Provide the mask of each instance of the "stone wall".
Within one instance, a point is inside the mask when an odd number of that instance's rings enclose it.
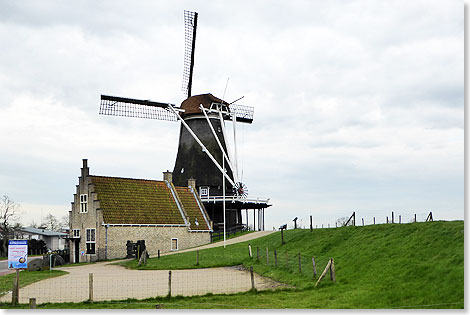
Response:
[[[206,244],[210,242],[210,233],[206,232],[189,232],[186,227],[182,227],[128,226],[110,226],[108,229],[108,259],[119,258],[125,257],[127,253],[126,248],[127,239],[133,242],[140,240],[145,240],[145,245],[150,256],[157,255],[158,250],[163,253],[171,251],[171,242],[172,238],[178,238],[178,250],[189,248]],[[99,248],[105,248],[105,244],[104,239],[100,239]]]

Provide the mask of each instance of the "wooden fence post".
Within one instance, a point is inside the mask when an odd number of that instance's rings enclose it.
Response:
[[[171,286],[172,282],[171,280],[172,276],[172,272],[170,269],[169,273],[168,284],[168,297],[171,297]]]
[[[316,266],[314,257],[312,256],[313,273],[315,279],[317,273],[316,270]]]
[[[364,218],[362,218],[362,226],[364,226]]]
[[[160,259],[160,252],[159,248],[157,252],[158,254],[158,259]]]
[[[311,216],[310,214],[310,230],[312,233],[313,229],[312,214]]]
[[[374,216],[373,218],[373,224],[375,225],[376,224],[376,220]]]
[[[89,301],[93,301],[93,273],[89,273]]]
[[[277,261],[277,254],[276,250],[274,250],[274,254],[275,264],[276,268],[278,266]]]
[[[252,289],[254,292],[255,288],[254,275],[253,270],[253,266],[250,266],[250,271],[251,281]]]
[[[16,273],[14,278],[13,279],[12,299],[12,305],[15,305],[19,303],[19,269],[16,269]]]
[[[401,224],[401,215],[399,215],[399,224]]]
[[[249,255],[251,259],[252,257],[252,253],[251,244],[248,245],[249,249]]]
[[[196,253],[196,265],[199,265],[199,250],[197,250]]]
[[[299,273],[301,273],[301,254],[299,251],[298,258],[298,263]]]
[[[386,219],[387,225],[389,222],[388,216],[387,215]]]
[[[417,220],[417,216],[418,215],[414,214],[414,221],[416,224]]]
[[[393,210],[391,214],[392,224],[394,223],[394,214]]]
[[[268,247],[266,247],[266,264],[269,265],[269,256]]]
[[[36,309],[36,298],[30,298],[29,301],[29,309]]]
[[[337,281],[336,280],[335,274],[334,259],[332,258],[330,258],[330,277],[333,282]]]

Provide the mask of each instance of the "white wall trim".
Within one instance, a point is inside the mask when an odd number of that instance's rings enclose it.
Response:
[[[113,226],[128,226],[145,227],[187,227],[187,225],[183,224],[109,224],[103,223],[100,225],[104,226],[109,225],[110,227]]]

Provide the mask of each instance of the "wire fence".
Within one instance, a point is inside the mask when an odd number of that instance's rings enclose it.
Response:
[[[320,257],[320,258],[303,254],[299,252],[269,248],[264,248],[256,247],[252,249],[253,254],[253,259],[256,259],[260,263],[273,268],[279,269],[290,274],[296,274],[317,281],[323,271],[331,258]]]
[[[388,224],[393,223],[402,224],[418,222],[424,222],[429,221],[429,217],[430,213],[432,222],[432,212],[422,213],[415,213],[390,211],[390,213],[376,216],[366,215],[361,215],[361,213],[352,212],[355,214],[355,226],[361,226],[379,224]],[[335,228],[343,226],[350,217],[350,215],[339,218],[334,221],[328,220],[317,219],[313,216],[306,216],[298,217],[295,221],[292,221],[287,224],[289,229],[297,228],[300,229],[310,229],[310,222],[312,222],[312,229],[327,228]],[[348,225],[353,225],[353,221],[349,221]],[[273,230],[277,230],[277,228],[273,226]]]
[[[228,267],[182,270],[156,270],[136,271],[128,270],[115,274],[86,273],[65,275],[36,282],[19,289],[17,301],[22,304],[28,303],[32,297],[39,304],[49,302],[72,302],[95,301],[125,300],[130,298],[139,299],[179,295],[184,296],[203,295],[209,293],[218,294],[244,292],[252,290],[271,290],[283,285],[270,279],[262,277],[240,266],[238,267]],[[12,291],[3,292],[0,301],[6,303],[12,302],[14,289],[12,285]]]

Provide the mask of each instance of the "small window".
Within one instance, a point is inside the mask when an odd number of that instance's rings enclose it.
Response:
[[[96,253],[95,248],[95,235],[96,229],[92,228],[93,229],[86,229],[86,253],[89,254],[94,254]]]
[[[73,238],[80,238],[80,229],[73,229]]]
[[[80,213],[86,213],[88,212],[87,201],[87,194],[81,194],[80,197]]]
[[[201,186],[203,187],[200,187],[200,197],[208,197],[209,195],[209,187],[205,186]]]
[[[178,250],[178,239],[176,238],[172,238],[171,241],[171,250],[174,251]]]
[[[94,254],[96,253],[95,248],[95,243],[86,243],[86,254]]]

